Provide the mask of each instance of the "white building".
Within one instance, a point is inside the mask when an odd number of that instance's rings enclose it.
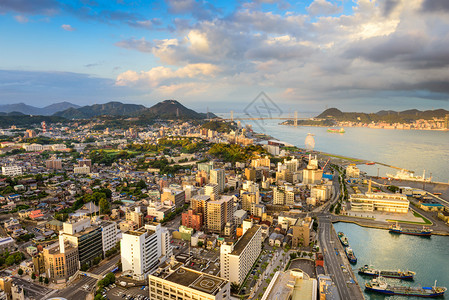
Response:
[[[2,166],[2,175],[7,176],[20,176],[23,174],[22,167],[18,166]]]
[[[229,281],[219,277],[197,271],[183,266],[179,263],[173,262],[164,269],[149,275],[149,295],[150,299],[169,300],[175,299],[180,300],[189,300],[193,299],[202,300],[230,300],[230,285]]]
[[[210,171],[210,183],[219,185],[218,186],[218,192],[221,193],[223,192],[225,185],[225,171],[222,169],[214,169]]]
[[[380,211],[398,213],[407,213],[409,208],[409,201],[405,195],[400,194],[378,193],[374,193],[368,192],[364,194],[351,194],[349,200],[351,204],[351,210],[356,211]]]
[[[151,224],[147,224],[137,230],[124,232],[122,238],[120,246],[121,248],[121,259],[123,272],[129,272],[135,279],[142,280],[149,274],[150,270],[157,266],[164,259],[163,250],[164,249],[165,254],[171,254],[171,249],[167,242],[169,243],[169,234],[163,231],[159,223],[155,223]]]
[[[211,199],[214,200],[218,199],[219,189],[217,184],[210,183],[205,186],[204,193],[205,195],[210,196]]]
[[[39,144],[28,144],[30,145],[25,145],[22,147],[26,150],[24,151],[31,152],[41,151],[43,150],[43,146]]]
[[[115,222],[111,222],[103,221],[100,225],[102,228],[102,234],[103,252],[105,253],[116,245],[117,241],[117,227]]]
[[[360,170],[355,164],[351,164],[346,167],[346,176],[350,178],[358,178],[360,175]]]
[[[89,174],[90,172],[90,167],[88,166],[76,166],[78,167],[74,167],[74,173],[77,174]]]
[[[246,231],[240,239],[235,243],[222,243],[220,250],[220,271],[221,277],[226,279],[233,283],[241,284],[257,259],[261,251],[262,237],[260,225],[255,225]]]

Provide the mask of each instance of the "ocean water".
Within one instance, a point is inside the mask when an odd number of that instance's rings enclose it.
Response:
[[[423,237],[391,234],[386,230],[366,228],[354,224],[346,223],[335,223],[334,226],[337,232],[341,231],[345,233],[349,240],[350,247],[353,249],[358,261],[356,265],[352,265],[357,280],[363,291],[365,282],[370,280],[370,277],[359,275],[357,269],[366,264],[371,264],[377,268],[395,270],[395,269],[408,270],[416,272],[414,281],[404,281],[386,278],[388,281],[395,284],[410,285],[433,286],[437,279],[437,286],[444,286],[449,288],[449,237],[443,236],[432,236],[429,238]],[[369,292],[364,292],[365,299],[375,300],[382,299],[422,299],[417,297],[386,296]],[[449,299],[449,291],[444,297],[439,299]]]
[[[242,125],[251,124],[254,131],[265,133],[278,139],[300,147],[305,147],[304,142],[308,133],[314,134],[315,144],[315,150],[346,156],[379,162],[413,171],[421,176],[425,169],[426,177],[432,176],[433,181],[449,182],[449,131],[398,130],[376,129],[357,127],[345,128],[346,134],[328,133],[327,128],[323,127],[297,126],[299,127],[279,125],[280,120],[265,120],[263,121],[242,121]],[[362,165],[361,169],[371,175],[378,175],[383,176],[387,173],[395,174],[397,170],[377,165],[371,166]]]

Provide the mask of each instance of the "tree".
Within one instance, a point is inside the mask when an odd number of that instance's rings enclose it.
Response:
[[[203,247],[204,243],[201,241],[199,241],[197,245],[199,246],[197,247]]]
[[[24,272],[23,269],[20,268],[18,271],[18,275],[21,276],[22,276]]]
[[[11,255],[7,257],[5,261],[5,263],[9,266],[14,264],[15,263],[15,259],[13,255]]]
[[[41,275],[39,278],[39,282],[42,283],[43,281],[43,277]]]
[[[31,276],[32,280],[35,280],[36,278],[36,274],[33,272]]]
[[[100,209],[103,214],[108,214],[110,211],[110,204],[106,198],[101,198],[103,199],[100,199],[99,203]]]
[[[49,283],[49,279],[46,277],[45,276],[44,283],[47,284]]]
[[[231,293],[237,293],[239,288],[239,284],[235,282],[232,282],[230,288],[231,286]]]

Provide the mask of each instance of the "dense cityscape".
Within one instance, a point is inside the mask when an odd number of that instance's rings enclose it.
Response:
[[[2,174],[0,182],[2,267],[0,285],[5,299],[38,299],[56,297],[68,299],[262,299],[285,299],[299,297],[303,299],[362,299],[362,287],[357,282],[351,265],[358,260],[343,232],[335,233],[332,222],[356,222],[362,226],[380,228],[398,232],[419,232],[424,225],[429,234],[449,234],[449,209],[441,193],[433,193],[392,178],[371,177],[362,172],[352,160],[313,151],[313,142],[309,136],[303,149],[255,132],[250,125],[243,126],[239,120],[160,120],[143,127],[109,128],[102,119],[92,118],[80,126],[79,121],[50,124],[44,122],[23,128],[12,126],[2,129],[1,156]],[[358,164],[373,164],[358,160]]]

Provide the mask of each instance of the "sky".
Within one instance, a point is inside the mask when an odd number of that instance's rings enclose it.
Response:
[[[176,99],[187,106],[202,111],[243,111],[262,91],[284,111],[296,110],[300,112],[321,111],[329,107],[336,107],[346,111],[375,111],[383,109],[424,109],[449,108],[449,0],[271,0],[239,1],[173,0],[157,1],[131,0],[0,0],[0,104],[23,103],[40,107],[56,102],[67,101],[80,105],[118,101],[150,106],[165,99]]]

